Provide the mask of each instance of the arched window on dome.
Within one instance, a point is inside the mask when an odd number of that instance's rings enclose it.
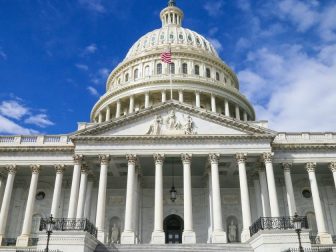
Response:
[[[175,65],[176,64],[172,63],[170,65],[171,74],[175,74]]]
[[[148,77],[150,74],[150,67],[147,65],[145,68],[145,77]]]
[[[182,73],[184,74],[188,74],[188,67],[187,63],[183,63],[182,66]]]
[[[129,80],[129,75],[130,74],[126,73],[125,78],[125,82],[128,82]]]
[[[199,75],[200,73],[199,69],[199,65],[195,65],[194,69],[195,75]]]
[[[220,80],[220,76],[218,72],[216,72],[216,80],[219,81]]]
[[[206,76],[207,78],[211,78],[211,73],[210,68],[206,68]]]
[[[140,70],[136,69],[134,71],[134,80],[138,79],[139,77],[139,71]]]
[[[156,73],[159,74],[157,75],[162,74],[162,64],[160,63],[157,64],[157,68],[156,71],[157,69]]]

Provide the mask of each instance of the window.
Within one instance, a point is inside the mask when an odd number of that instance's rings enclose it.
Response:
[[[218,72],[216,72],[216,80],[219,81],[220,80],[220,76]]]
[[[188,67],[187,63],[183,63],[182,66],[182,70],[183,74],[188,74]]]
[[[150,74],[150,70],[149,66],[146,66],[145,69],[145,75],[147,78]]]
[[[206,77],[209,78],[211,77],[211,73],[209,68],[206,68]]]
[[[162,65],[163,64],[159,63],[157,65],[157,74],[162,74]]]
[[[128,82],[129,78],[129,76],[128,72],[125,76],[125,82]]]
[[[140,70],[136,69],[134,71],[134,79],[137,79],[139,76],[139,71]]]
[[[304,189],[302,192],[303,197],[308,199],[311,198],[312,195],[310,190],[308,189]]]
[[[170,64],[170,69],[172,74],[175,74],[175,64],[173,63]]]
[[[195,75],[199,75],[199,66],[197,65],[195,65],[195,70],[194,68],[195,72]]]

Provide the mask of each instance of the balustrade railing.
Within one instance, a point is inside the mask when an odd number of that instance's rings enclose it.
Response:
[[[97,237],[97,228],[87,219],[78,219],[60,218],[56,218],[52,220],[55,222],[53,229],[55,231],[85,231],[89,233],[95,237]],[[40,224],[40,231],[45,230],[49,221],[48,217],[45,219],[41,219]]]
[[[301,250],[298,248],[293,248],[283,251],[284,252],[333,252],[333,249],[331,248],[322,248],[319,247],[315,248],[303,248],[303,250]]]
[[[250,235],[252,236],[255,234],[260,230],[286,230],[295,229],[293,221],[294,217],[260,217],[259,219],[250,226]],[[308,224],[307,217],[305,216],[300,216],[301,224],[302,228],[304,229],[308,229]]]
[[[3,238],[2,241],[1,246],[16,246],[16,244],[17,238]]]
[[[44,252],[47,250],[43,249],[38,249],[40,250],[34,249],[17,249],[14,251],[19,252]],[[50,249],[47,251],[52,252],[61,252],[63,251],[57,250],[50,250]]]

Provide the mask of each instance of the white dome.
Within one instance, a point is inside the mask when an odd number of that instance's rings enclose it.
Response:
[[[142,54],[159,49],[168,49],[170,44],[174,48],[179,47],[182,49],[201,51],[201,53],[209,54],[212,56],[218,57],[218,54],[211,43],[201,35],[195,32],[185,28],[176,26],[165,26],[161,28],[148,33],[139,39],[131,48],[128,52],[126,58],[127,59],[140,56]]]

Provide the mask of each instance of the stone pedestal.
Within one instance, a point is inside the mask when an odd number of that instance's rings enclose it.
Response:
[[[332,236],[328,233],[318,233],[317,236],[320,242],[320,244],[323,244],[328,245],[333,244]]]
[[[133,232],[124,231],[121,235],[121,244],[135,244],[135,233]]]
[[[191,231],[184,231],[182,235],[182,243],[185,244],[195,244],[196,242],[196,237],[195,232]]]
[[[244,229],[243,231],[242,229],[241,238],[241,242],[243,243],[247,242],[250,238],[250,231],[246,229]]]
[[[158,231],[154,231],[152,234],[151,240],[151,244],[165,244],[165,233],[163,232]]]
[[[30,239],[29,235],[19,235],[21,236],[17,237],[16,246],[19,247],[28,247],[29,245],[29,237]]]
[[[212,243],[227,243],[227,237],[226,232],[222,231],[214,231],[212,234]]]

